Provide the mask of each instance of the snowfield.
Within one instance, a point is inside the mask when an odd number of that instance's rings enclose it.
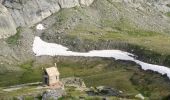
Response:
[[[106,58],[111,57],[117,60],[133,61],[134,62],[140,65],[143,70],[151,70],[159,73],[163,75],[166,74],[170,79],[170,68],[166,67],[167,66],[162,66],[150,64],[140,61],[134,58],[134,55],[130,53],[119,50],[93,50],[86,53],[77,52],[69,51],[69,49],[61,45],[53,43],[48,43],[44,41],[41,40],[39,36],[38,38],[37,35],[34,39],[33,46],[33,51],[36,55],[37,56],[41,56],[45,55],[52,56],[75,56],[92,57],[104,57]]]

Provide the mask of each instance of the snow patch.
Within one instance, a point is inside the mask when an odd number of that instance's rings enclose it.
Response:
[[[44,41],[41,40],[39,36],[38,38],[37,35],[34,40],[33,47],[33,51],[36,55],[37,56],[41,56],[45,55],[52,56],[75,56],[92,57],[103,57],[107,58],[111,57],[117,60],[133,61],[134,62],[140,65],[143,70],[151,70],[159,73],[163,75],[166,74],[170,79],[170,68],[166,67],[167,66],[162,66],[150,64],[140,61],[134,58],[134,55],[130,53],[119,50],[93,50],[85,53],[79,52],[77,52],[69,51],[69,49],[59,44],[52,43],[48,43]]]
[[[36,27],[37,30],[44,30],[46,28],[42,25],[44,24],[38,24]]]

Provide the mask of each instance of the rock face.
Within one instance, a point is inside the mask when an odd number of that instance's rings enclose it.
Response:
[[[81,5],[85,6],[89,6],[94,0],[0,0],[0,20],[0,39],[2,38],[6,38],[16,33],[16,27],[23,26],[32,26],[32,25],[37,23],[48,17],[54,13],[59,11],[62,8],[69,8],[77,6],[81,6]]]
[[[1,4],[0,5],[0,40],[2,38],[6,38],[7,37],[15,34],[16,32],[16,27],[12,18],[10,14],[6,8]]]
[[[17,26],[30,26],[34,24],[39,22],[45,18],[46,18],[54,13],[59,11],[62,8],[70,8],[72,7],[84,5],[84,6],[88,6],[95,0],[4,0],[3,3],[3,5],[7,7],[7,8],[10,12]]]

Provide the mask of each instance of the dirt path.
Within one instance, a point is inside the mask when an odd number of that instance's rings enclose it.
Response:
[[[37,89],[41,89],[45,87],[42,87],[41,83],[42,85],[42,82],[35,82],[33,83],[29,83],[17,85],[7,87],[3,89],[2,90],[6,92],[9,92],[21,89],[26,87],[33,86],[37,86],[36,90]]]

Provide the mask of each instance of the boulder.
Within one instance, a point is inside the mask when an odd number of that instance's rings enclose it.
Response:
[[[137,94],[135,97],[141,100],[144,100],[146,98],[141,94]]]
[[[78,0],[80,1],[80,5],[89,6],[95,1],[93,0]]]
[[[61,97],[65,95],[65,91],[62,89],[56,89],[52,90],[48,90],[44,92],[42,96],[42,100],[57,100]]]
[[[61,8],[69,8],[77,6],[81,6],[79,4],[79,0],[59,0],[59,4],[61,5]]]

